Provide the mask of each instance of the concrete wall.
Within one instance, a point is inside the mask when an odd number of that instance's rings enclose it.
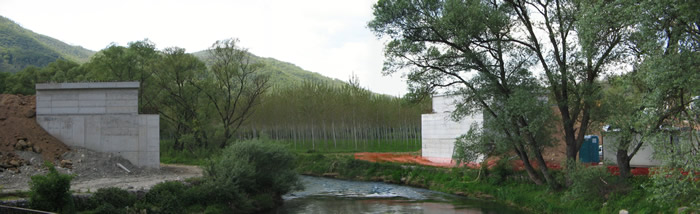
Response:
[[[433,114],[421,114],[422,148],[422,156],[434,162],[451,162],[454,150],[454,143],[457,137],[467,133],[471,126],[474,124],[480,125],[483,121],[483,115],[473,115],[456,122],[450,118],[450,114],[455,108],[454,102],[457,97],[449,96],[435,96],[433,99]]]
[[[159,156],[159,115],[138,115],[138,82],[118,82],[116,83],[77,83],[37,84],[37,122],[48,132],[68,145],[82,147],[96,151],[113,153],[122,156],[136,166],[158,168],[160,163]]]
[[[661,165],[661,162],[653,158],[654,149],[647,141],[640,149],[630,161],[630,167],[646,167],[657,166]],[[608,163],[617,164],[616,154],[617,149],[613,146],[617,144],[617,138],[614,134],[610,133],[606,133],[603,137],[606,143],[603,144],[603,162]]]
[[[453,112],[456,108],[455,102],[457,101],[458,97],[454,96],[437,95],[432,98],[432,104],[433,112],[436,113],[448,113]]]

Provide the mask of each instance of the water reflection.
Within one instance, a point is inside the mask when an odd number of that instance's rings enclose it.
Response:
[[[306,186],[305,190],[292,193],[284,196],[285,204],[280,208],[270,213],[466,213],[470,214],[485,213],[521,213],[521,212],[496,203],[456,196],[428,190],[376,182],[359,182],[303,176],[302,180]]]

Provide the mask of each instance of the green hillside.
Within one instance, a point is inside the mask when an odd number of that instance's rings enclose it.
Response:
[[[51,37],[39,34],[24,28],[13,21],[4,17],[0,16],[0,72],[6,72],[15,73],[29,66],[44,67],[50,63],[60,59],[65,59],[80,63],[88,62],[89,58],[96,52],[77,46],[72,46]],[[317,73],[305,70],[293,64],[281,61],[271,58],[259,57],[252,54],[253,60],[263,62],[265,65],[263,72],[270,75],[270,82],[273,88],[284,88],[306,82],[314,82],[327,83],[333,86],[340,86],[347,83],[340,80],[327,77]],[[210,63],[207,51],[200,51],[193,54],[209,65]]]
[[[66,59],[81,63],[85,62],[96,52],[77,46],[72,46],[50,37],[35,33],[22,27],[13,21],[4,17],[0,16],[0,72],[17,72],[28,66],[32,66],[42,67],[59,59]]]
[[[259,57],[254,55],[252,55],[253,60],[263,62],[265,65],[263,72],[270,75],[270,81],[273,87],[279,87],[283,88],[289,86],[302,83],[306,81],[313,82],[327,83],[333,86],[340,86],[348,83],[337,79],[324,76],[318,73],[305,70],[291,63],[285,62],[272,58]],[[209,66],[211,62],[209,58],[209,54],[206,50],[192,53],[199,58]]]

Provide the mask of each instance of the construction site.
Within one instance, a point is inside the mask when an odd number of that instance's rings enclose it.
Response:
[[[138,90],[138,84],[130,83],[113,83],[106,85],[98,83],[82,84],[67,84],[38,84],[36,96],[0,94],[0,192],[9,193],[28,190],[31,176],[48,173],[46,163],[54,164],[59,172],[74,175],[70,189],[76,192],[86,192],[106,187],[119,187],[125,189],[146,189],[164,180],[178,180],[201,175],[202,171],[197,166],[160,165],[158,157],[158,124],[157,115],[137,115],[135,97],[129,96]],[[114,106],[126,104],[134,107]],[[149,133],[143,130],[154,130]],[[121,102],[114,101],[121,98]]]

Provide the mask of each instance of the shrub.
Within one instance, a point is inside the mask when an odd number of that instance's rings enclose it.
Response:
[[[151,189],[144,197],[145,198],[136,205],[139,209],[140,208],[146,209],[149,213],[184,213],[185,202],[182,198],[187,188],[184,184],[176,181],[167,181],[155,185]]]
[[[509,162],[508,158],[502,157],[504,158],[499,159],[494,167],[486,172],[487,176],[487,182],[493,184],[500,184],[504,182],[510,176],[514,174],[512,167]]]
[[[251,211],[251,204],[270,206],[271,204],[267,202],[251,200],[251,198],[270,200],[278,200],[280,196],[301,187],[297,174],[294,170],[295,166],[294,155],[281,145],[270,143],[260,140],[252,140],[234,143],[224,149],[219,157],[212,160],[205,166],[205,178],[207,183],[219,190],[214,200],[226,202],[235,202],[234,207],[244,212]],[[271,208],[273,207],[254,206],[257,211]],[[273,197],[246,197],[249,196],[259,196],[264,194],[275,196]]]
[[[105,188],[100,189],[93,195],[93,199],[99,204],[109,204],[118,209],[124,208],[128,206],[132,206],[136,201],[136,197],[132,194],[125,190],[115,187],[111,187]]]
[[[49,172],[46,176],[38,175],[32,176],[29,184],[30,186],[30,207],[36,209],[48,211],[57,211],[63,213],[71,213],[75,212],[74,205],[71,193],[69,192],[70,188],[70,182],[72,179],[72,175],[63,174],[59,173],[52,164],[48,162],[44,164],[49,168]]]
[[[90,212],[88,213],[103,214],[119,214],[126,213],[124,209],[120,209],[112,205],[113,204],[105,203],[107,204],[102,204],[97,207],[97,208]]]
[[[610,193],[616,189],[620,189],[627,185],[618,182],[618,179],[610,174],[605,167],[594,166],[588,167],[579,163],[573,163],[576,165],[567,171],[568,176],[570,177],[572,182],[567,193],[571,198],[578,199],[582,199],[588,201],[604,201],[608,195]]]

